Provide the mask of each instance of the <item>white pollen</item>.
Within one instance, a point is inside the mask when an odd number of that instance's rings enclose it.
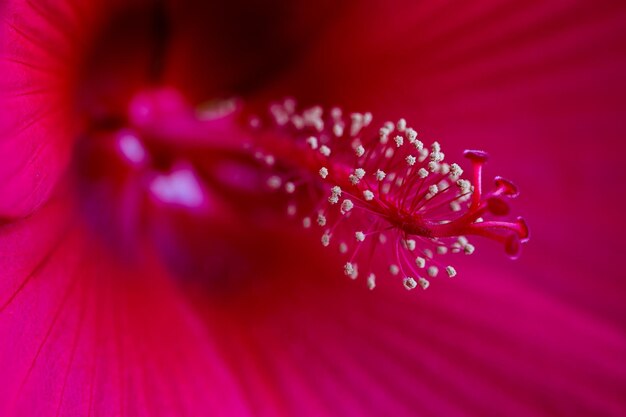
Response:
[[[456,183],[459,188],[460,188],[462,194],[463,193],[464,194],[470,191],[471,187],[471,183],[467,180],[461,179],[459,179]]]
[[[310,147],[310,148],[314,150],[318,148],[318,141],[316,137],[312,136],[308,138],[307,138],[306,142]]]
[[[451,278],[456,276],[457,274],[457,272],[454,267],[450,266],[447,266],[446,269],[446,271],[449,277]]]
[[[450,171],[450,165],[446,163],[442,163],[440,166],[440,174],[445,175],[447,175]]]
[[[330,156],[331,152],[330,148],[328,146],[324,145],[322,145],[319,149],[320,153],[325,156],[327,157]]]
[[[364,117],[362,114],[358,113],[352,113],[350,116],[351,118],[350,136],[357,136],[364,124]]]
[[[312,223],[311,218],[309,217],[304,217],[302,221],[302,224],[304,228],[310,228]]]
[[[424,147],[423,142],[417,139],[415,139],[413,143],[413,144],[418,151],[420,151],[420,152],[421,156],[423,154],[421,152],[424,151]],[[422,159],[420,162],[421,162],[424,160]],[[426,152],[427,154],[427,151]]]
[[[427,270],[427,274],[431,277],[435,277],[437,276],[439,271],[437,267],[435,266],[430,266]]]
[[[358,276],[357,265],[350,262],[347,262],[344,266],[344,273],[352,279],[356,279]]]
[[[338,123],[335,123],[333,127],[333,133],[336,137],[340,137],[342,136],[344,132],[344,128],[342,124]]]
[[[354,205],[351,200],[347,199],[346,199],[342,202],[341,207],[341,213],[344,214],[345,214],[351,210],[354,206]]]
[[[419,149],[420,155],[418,159],[418,162],[423,162],[428,156],[428,150],[422,147],[423,148]]]
[[[344,254],[348,252],[348,246],[345,242],[341,242],[339,246],[339,250],[341,254]]]
[[[452,163],[450,166],[450,176],[453,177],[460,177],[463,173],[463,171],[459,165],[455,163]]]
[[[369,190],[364,190],[363,193],[364,198],[366,201],[370,201],[374,199],[374,194],[373,192]]]
[[[326,225],[326,217],[321,213],[319,213],[317,219],[317,224],[322,227]]]
[[[465,254],[470,255],[475,251],[475,247],[471,244],[470,245],[469,243],[464,246],[464,250]]]
[[[425,290],[429,287],[430,284],[428,280],[424,278],[419,278],[418,281],[419,284],[422,289]]]
[[[365,175],[366,173],[364,169],[362,168],[356,168],[354,174],[358,177],[356,178],[362,179]]]
[[[399,271],[399,267],[397,265],[393,264],[389,266],[389,272],[393,275],[398,275]]]
[[[388,143],[389,138],[388,136],[390,132],[385,128],[384,127],[379,130],[379,140],[382,145],[384,145]]]
[[[147,153],[146,150],[141,142],[138,137],[130,133],[125,133],[118,138],[118,143],[120,150],[125,157],[130,161],[136,164],[143,162],[146,158]]]
[[[439,164],[436,162],[432,161],[428,163],[428,168],[432,173],[436,173],[439,169]]]
[[[429,174],[429,172],[425,169],[424,168],[420,168],[418,171],[418,176],[422,179],[426,178]]]
[[[296,188],[294,183],[292,182],[287,182],[285,185],[285,191],[290,194],[294,193]]]
[[[322,167],[319,171],[321,178],[325,179],[328,175],[329,172],[327,168],[326,167]]]
[[[423,252],[425,256],[429,259],[432,259],[433,257],[433,252],[429,249],[424,249]]]
[[[357,157],[360,157],[364,155],[365,154],[365,150],[363,146],[362,145],[358,145],[355,150]]]
[[[356,175],[352,174],[350,174],[349,177],[348,177],[352,185],[356,185],[360,180],[359,179]]]
[[[338,203],[339,199],[336,195],[332,195],[328,198],[328,202],[333,205]]]
[[[407,163],[409,166],[413,166],[416,162],[416,157],[411,155],[408,155],[405,159]]]
[[[431,152],[430,157],[431,161],[436,162],[442,162],[444,159],[444,153],[440,152],[433,152],[435,151]]]
[[[367,285],[368,289],[372,290],[376,287],[375,276],[372,272],[368,276],[367,281]]]
[[[406,247],[407,249],[411,251],[415,250],[416,246],[416,241],[413,239],[408,239],[405,241]]]
[[[331,188],[331,192],[333,195],[340,196],[341,196],[342,192],[341,188],[338,186],[334,186]]]
[[[417,138],[417,133],[415,130],[411,128],[407,128],[405,132],[405,134],[410,143],[414,144]]]
[[[384,127],[389,131],[389,133],[393,132],[393,131],[395,127],[393,122],[389,121],[388,121],[384,123]]]
[[[403,283],[404,287],[408,290],[412,290],[417,287],[417,282],[411,277],[405,277],[403,281]]]
[[[388,159],[391,159],[394,155],[395,152],[393,148],[388,148],[385,152],[384,156]]]
[[[372,122],[373,116],[371,112],[367,112],[363,114],[363,126],[366,127]]]
[[[446,246],[438,246],[436,250],[437,252],[437,254],[442,255],[447,253],[448,249]]]
[[[401,147],[403,145],[404,141],[403,137],[398,135],[394,137],[394,142],[395,142],[397,147]]]
[[[432,184],[434,185],[429,186],[428,191],[429,189],[429,193],[433,195],[437,194],[439,190],[438,189],[437,185]]]
[[[450,203],[450,207],[453,212],[457,212],[461,210],[461,206],[457,201],[453,201]]]
[[[365,239],[365,234],[361,231],[357,231],[355,234],[355,239],[360,242],[363,242]]]
[[[379,169],[378,169],[375,174],[377,180],[379,181],[383,181],[386,175],[387,174],[383,171]]]
[[[424,268],[426,263],[425,259],[421,257],[417,257],[415,260],[415,262],[418,268]]]
[[[325,247],[329,246],[330,241],[330,237],[331,237],[328,231],[322,235],[321,240],[322,245]]]
[[[399,119],[396,125],[397,130],[401,132],[405,131],[406,127],[406,121],[404,118],[400,118],[402,119]]]
[[[272,176],[268,178],[267,183],[268,187],[275,190],[280,188],[282,184],[282,180],[280,177],[276,176]]]
[[[265,163],[269,166],[273,166],[275,162],[275,160],[274,156],[270,155],[267,155],[265,158]]]

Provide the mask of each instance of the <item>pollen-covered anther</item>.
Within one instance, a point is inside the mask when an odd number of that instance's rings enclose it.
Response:
[[[420,277],[418,280],[418,282],[420,286],[423,290],[426,290],[429,286],[430,284],[428,280]]]
[[[291,194],[295,192],[296,187],[294,183],[292,182],[288,182],[286,183],[285,184],[285,191],[289,194]]]
[[[374,273],[370,273],[367,278],[367,285],[368,289],[373,290],[376,286],[376,277]]]
[[[347,199],[346,199],[342,202],[341,207],[341,214],[345,214],[352,210],[354,206],[353,202],[351,200]]]
[[[365,153],[365,149],[362,145],[358,145],[355,149],[355,153],[357,157],[360,157],[364,155]]]
[[[457,272],[455,268],[451,266],[447,266],[446,268],[446,272],[450,278],[455,277],[457,274]]]
[[[459,165],[455,163],[453,163],[450,165],[450,169],[449,173],[452,178],[456,178],[460,177],[463,173],[463,171]]]
[[[322,235],[321,240],[322,245],[325,247],[329,246],[331,236],[329,232],[327,231]]]
[[[268,178],[267,182],[267,186],[271,189],[272,189],[276,190],[280,188],[282,184],[282,179],[278,176],[272,176]]]
[[[329,204],[337,204],[342,193],[342,191],[340,187],[339,186],[335,186],[331,188],[331,195],[328,199]]]
[[[377,181],[382,181],[385,179],[386,175],[387,174],[383,171],[379,169],[378,169],[375,174]]]
[[[435,277],[438,275],[439,269],[435,266],[433,265],[427,268],[427,274],[431,277]]]
[[[404,142],[404,138],[402,136],[398,135],[394,137],[394,141],[396,145],[398,148],[402,146]]]
[[[456,183],[460,190],[462,194],[468,193],[471,189],[471,184],[468,180],[460,179],[456,181]]]
[[[415,260],[416,266],[419,268],[424,268],[426,264],[426,260],[422,257],[417,257]]]
[[[358,231],[356,232],[355,233],[355,238],[358,242],[362,242],[364,241],[366,236],[365,235],[362,231]]]
[[[353,186],[354,185],[355,185],[360,182],[360,181],[365,175],[365,170],[361,168],[354,169],[354,173],[349,176],[349,179]]]
[[[373,192],[369,190],[365,190],[364,192],[363,190],[363,196],[366,201],[372,201],[374,198],[374,194]]]
[[[414,278],[408,276],[403,279],[403,283],[404,287],[408,290],[412,290],[417,287],[417,283]]]
[[[414,251],[416,248],[416,241],[413,239],[407,239],[403,241],[403,243],[404,247],[410,251]]]
[[[348,246],[345,242],[341,242],[339,246],[339,252],[342,254],[346,254],[348,251]]]
[[[418,172],[418,176],[422,179],[426,178],[429,174],[429,173],[426,169],[422,168],[420,168]]]
[[[331,153],[331,149],[327,146],[326,145],[322,145],[321,147],[320,145],[319,151],[323,156],[328,157],[329,157]]]
[[[347,262],[344,266],[344,271],[345,275],[355,280],[358,276],[358,269],[357,265],[350,262]]]
[[[310,228],[312,223],[311,218],[309,217],[304,217],[302,220],[302,224],[304,228]]]
[[[416,131],[415,130],[411,128],[407,128],[405,131],[405,134],[409,142],[409,143],[414,144],[416,140],[418,135]]]
[[[318,147],[318,140],[316,137],[312,136],[310,136],[310,137],[306,139],[306,143],[308,144],[311,149],[316,150]]]
[[[397,265],[393,264],[389,266],[389,272],[393,275],[398,275],[400,271],[399,267]]]
[[[416,161],[416,157],[412,155],[408,155],[405,159],[408,165],[411,166],[415,165]]]
[[[319,171],[319,175],[320,175],[322,179],[326,179],[329,173],[328,169],[326,167],[322,167]]]
[[[318,225],[322,227],[325,226],[327,221],[325,216],[321,213],[318,213],[317,222]]]

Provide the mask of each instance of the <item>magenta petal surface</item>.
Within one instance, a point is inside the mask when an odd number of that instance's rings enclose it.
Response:
[[[495,415],[518,416],[626,416],[626,283],[622,269],[626,172],[623,168],[626,105],[625,4],[617,1],[489,2],[362,2],[306,6],[298,2],[244,3],[9,1],[0,4],[0,400],[1,416],[476,416]],[[238,213],[256,213],[249,199],[232,198],[229,221],[197,223],[190,213],[159,206],[146,216],[130,216],[139,203],[131,198],[105,206],[124,220],[122,230],[131,234],[147,223],[153,235],[132,235],[136,259],[117,256],[80,211],[70,181],[63,180],[85,117],[121,123],[130,97],[152,83],[145,66],[154,40],[145,11],[157,8],[173,19],[175,30],[160,82],[176,87],[194,102],[236,93],[253,102],[292,93],[305,102],[340,105],[392,120],[406,116],[425,137],[437,137],[454,155],[470,145],[491,152],[486,174],[514,178],[522,193],[515,205],[533,225],[533,237],[519,262],[512,264],[488,245],[459,266],[463,277],[445,278],[426,292],[409,293],[395,283],[379,281],[374,291],[366,290],[363,278],[354,282],[341,275],[341,264],[302,231],[293,232],[287,221],[271,233],[243,226],[258,221],[250,214],[238,229],[230,226]],[[245,193],[257,171],[227,161],[212,168],[233,181],[223,183]],[[89,52],[97,28],[119,9],[132,16],[101,47]],[[169,186],[182,170],[184,183],[195,184],[195,170],[176,164],[154,178]],[[208,282],[174,274],[171,264],[196,271],[199,259]],[[95,189],[95,195],[125,195],[146,186],[139,179],[127,188]],[[124,166],[114,186],[124,185],[135,167]],[[142,158],[128,146],[125,155],[139,164]],[[173,132],[187,125],[185,117],[171,124]],[[111,169],[110,161],[96,153],[94,160]],[[203,206],[196,200],[184,200],[177,206]],[[496,201],[491,208],[500,213],[507,209]],[[101,212],[91,208],[87,213],[99,220]],[[198,186],[202,201],[210,193]],[[89,54],[91,68],[81,67]]]

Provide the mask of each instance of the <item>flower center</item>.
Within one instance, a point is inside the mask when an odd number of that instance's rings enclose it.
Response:
[[[518,195],[512,182],[497,177],[495,190],[483,192],[482,173],[487,154],[479,151],[465,152],[471,163],[471,179],[464,179],[461,165],[447,163],[439,143],[434,142],[427,148],[403,119],[374,130],[370,113],[345,114],[338,107],[326,112],[318,106],[299,110],[292,99],[269,106],[267,114],[251,114],[236,101],[222,101],[195,108],[186,103],[180,94],[171,88],[141,91],[130,101],[125,125],[93,134],[81,142],[78,163],[81,193],[90,210],[85,210],[106,237],[131,243],[144,233],[167,255],[175,254],[173,263],[196,272],[195,258],[205,259],[206,254],[230,239],[235,244],[254,228],[279,226],[286,206],[286,215],[298,218],[304,228],[320,227],[321,245],[334,247],[348,258],[343,272],[354,279],[365,270],[369,287],[374,288],[376,276],[400,274],[407,290],[419,285],[425,289],[441,269],[453,278],[457,270],[445,261],[449,253],[474,253],[474,247],[467,239],[467,235],[483,236],[501,242],[511,257],[517,255],[521,243],[528,238],[528,231],[522,219],[511,222],[484,218],[509,214],[508,199]],[[115,201],[109,213],[102,214],[102,201]],[[374,257],[388,260],[372,262]]]

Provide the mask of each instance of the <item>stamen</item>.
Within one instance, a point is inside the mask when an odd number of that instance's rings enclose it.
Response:
[[[319,226],[328,228],[322,233],[322,245],[336,248],[350,259],[343,271],[354,278],[357,262],[366,270],[368,289],[375,286],[375,277],[380,275],[403,276],[403,284],[408,290],[419,286],[425,290],[431,282],[424,277],[435,278],[442,270],[450,277],[457,276],[457,270],[442,259],[459,254],[474,254],[475,248],[465,236],[472,235],[486,237],[503,245],[507,253],[513,257],[518,255],[521,245],[528,240],[528,229],[523,220],[503,221],[493,219],[510,213],[508,201],[518,195],[517,186],[501,177],[496,177],[494,190],[484,191],[482,182],[483,168],[488,156],[483,151],[465,151],[471,166],[469,178],[463,178],[464,170],[458,162],[443,162],[446,157],[439,142],[433,141],[429,149],[425,148],[416,131],[403,119],[373,127],[371,113],[346,113],[336,107],[326,113],[318,106],[300,111],[294,101],[269,107],[269,126],[262,122],[254,135],[259,135],[252,148],[265,158],[269,154],[276,160],[274,165],[289,174],[272,176],[267,180],[270,188],[285,190],[295,201],[306,200],[307,204],[298,204],[298,208],[309,206],[313,213],[303,213],[303,227],[309,228],[314,217]],[[373,256],[389,262],[370,262]],[[316,194],[325,197],[311,201]],[[404,146],[406,141],[413,146]]]

